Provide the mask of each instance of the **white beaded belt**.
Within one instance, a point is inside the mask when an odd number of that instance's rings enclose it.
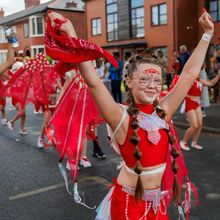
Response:
[[[155,189],[149,190],[144,190],[143,199],[145,202],[149,202],[151,205],[155,213],[157,212],[159,205],[160,207],[160,202],[165,196],[169,194],[169,191],[161,191],[161,189],[159,188]],[[136,195],[135,194],[135,189],[132,188],[127,186],[122,186],[122,191],[132,196]]]

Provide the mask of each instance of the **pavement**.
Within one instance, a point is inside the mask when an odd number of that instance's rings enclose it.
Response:
[[[66,220],[70,219],[77,220],[88,220],[96,218],[94,210],[89,210],[72,202],[72,198],[66,192],[63,180],[57,168],[57,164],[59,157],[55,149],[41,150],[37,148],[37,139],[40,133],[40,128],[42,121],[42,114],[34,115],[34,110],[32,105],[27,106],[27,119],[26,128],[28,132],[28,136],[20,136],[18,133],[18,121],[15,125],[15,130],[13,133],[7,128],[0,126],[0,153],[1,157],[0,182],[0,219],[3,220]],[[204,118],[204,127],[209,129],[201,134],[201,143],[204,147],[204,151],[197,151],[193,149],[189,152],[183,152],[186,163],[189,171],[190,177],[197,187],[200,197],[200,206],[196,207],[192,204],[190,220],[207,220],[205,219],[219,220],[220,217],[218,205],[220,200],[220,191],[219,187],[220,177],[220,170],[216,167],[220,167],[220,155],[219,151],[220,141],[219,135],[215,135],[214,131],[220,129],[219,117],[220,103],[216,103],[206,109],[207,117]],[[79,172],[79,187],[80,191],[85,193],[86,199],[86,203],[92,206],[98,205],[108,191],[108,187],[111,183],[112,177],[116,177],[118,173],[116,167],[121,159],[113,151],[106,142],[107,137],[106,134],[105,126],[101,125],[99,129],[100,141],[103,150],[107,156],[107,159],[102,160],[92,157],[92,143],[90,142],[88,146],[88,157],[94,166],[89,169],[85,169],[81,168]],[[188,126],[185,115],[177,112],[174,117],[174,121],[178,128],[178,133],[181,138],[186,130],[179,128],[180,125],[184,126]],[[170,220],[178,220],[177,209],[170,205],[169,210]],[[10,111],[7,107],[7,117],[9,120],[16,111]],[[68,176],[71,179],[70,173]]]
[[[220,134],[220,101],[216,102],[218,103],[210,103],[212,104],[208,107],[204,109],[205,113],[206,113],[206,117],[203,117],[203,123],[202,132],[214,134]],[[185,129],[189,127],[189,125],[186,119],[186,118],[185,114],[180,113],[179,109],[175,114],[173,118],[173,120],[176,126],[180,128],[184,128]]]

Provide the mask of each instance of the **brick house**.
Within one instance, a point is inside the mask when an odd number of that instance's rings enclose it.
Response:
[[[25,10],[12,14],[8,16],[4,17],[4,12],[1,8],[0,15],[0,63],[4,62],[7,53],[6,46],[6,42],[4,34],[4,28],[9,26],[13,28],[16,32],[18,37],[20,46],[17,49],[17,54],[25,56],[33,56],[38,53],[44,50],[44,38],[46,18],[48,10],[55,11],[59,12],[72,21],[76,29],[77,34],[81,38],[86,39],[86,23],[84,9],[84,2],[80,0],[62,0],[50,1],[44,4],[40,4],[40,0],[25,0]]]
[[[198,23],[198,19],[204,6],[209,6],[211,15],[215,17],[216,30],[220,28],[220,0],[194,0],[192,1],[186,0],[117,0],[87,0],[86,3],[87,36],[88,40],[98,44],[111,52],[119,51],[122,59],[125,51],[137,52],[141,52],[148,47],[152,49],[155,54],[159,48],[171,59],[173,52],[178,50],[179,46],[183,44],[187,45],[188,49],[191,50],[197,45],[198,41],[201,37],[202,31]],[[219,35],[216,31],[211,44],[219,44]],[[99,10],[97,10],[97,5],[99,6]],[[172,61],[169,58],[169,63]]]

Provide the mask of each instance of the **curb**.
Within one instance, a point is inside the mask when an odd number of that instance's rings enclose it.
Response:
[[[219,134],[220,134],[220,129],[216,128],[203,126],[202,128],[202,132],[204,133]],[[182,128],[186,129],[189,128],[189,124],[181,122],[177,122],[175,121],[174,123],[176,127]]]

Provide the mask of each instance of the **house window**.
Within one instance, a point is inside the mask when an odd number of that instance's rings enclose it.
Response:
[[[4,63],[6,61],[7,57],[7,50],[0,50],[0,64]]]
[[[44,53],[44,45],[38,45],[36,46],[31,46],[31,55],[32,57],[42,52]]]
[[[215,21],[220,21],[220,0],[211,0],[210,3],[210,14],[214,22]]]
[[[29,37],[29,24],[28,23],[24,23],[24,36],[25,38]]]
[[[4,43],[7,42],[5,36],[5,32],[3,27],[0,27],[0,43]]]
[[[131,0],[130,4],[131,6],[131,29],[132,37],[135,38],[140,37],[144,37],[144,4],[144,0]]]
[[[30,27],[30,35],[33,36],[43,36],[44,32],[44,21],[43,17],[37,16],[33,16],[35,17],[30,17],[30,23],[29,21]]]
[[[151,20],[152,26],[156,26],[163,25],[167,24],[167,4],[163,3],[165,4],[161,4],[152,6],[151,11]]]
[[[94,18],[96,19],[92,19],[92,34],[93,36],[98,35],[102,34],[101,33],[101,18]]]
[[[107,14],[107,40],[109,41],[118,40],[118,11],[117,0],[107,0],[107,10],[106,8]]]

